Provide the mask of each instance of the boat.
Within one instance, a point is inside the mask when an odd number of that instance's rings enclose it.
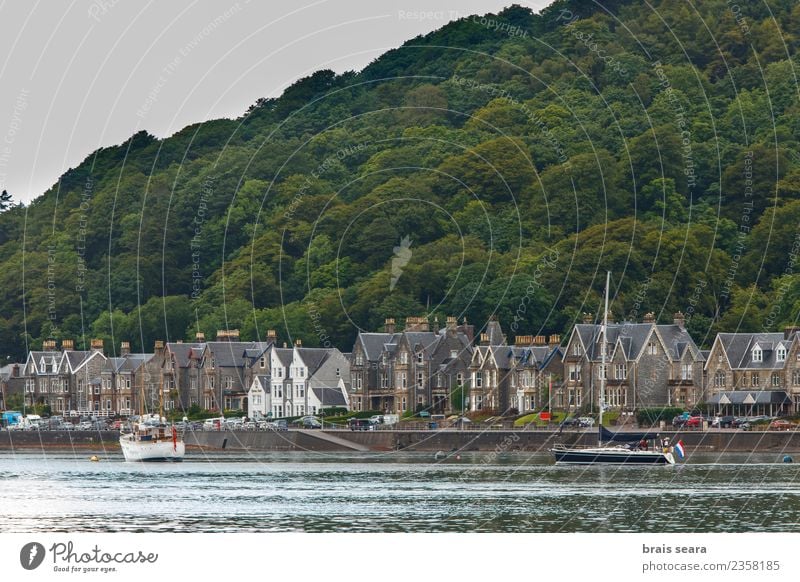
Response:
[[[120,437],[120,446],[126,461],[132,462],[145,461],[182,461],[185,454],[185,443],[174,424],[168,424],[163,414],[163,384],[160,388],[160,414],[140,414],[129,430],[122,433]],[[144,400],[143,382],[142,382],[140,398],[140,409]]]
[[[675,465],[675,460],[668,441],[662,441],[658,434],[648,433],[611,432],[603,427],[603,414],[605,406],[605,374],[600,374],[598,445],[593,447],[568,447],[562,444],[555,445],[550,451],[554,456],[556,464],[594,465],[598,464],[653,465]],[[605,295],[605,308],[601,335],[605,344],[607,325],[610,272],[607,272]],[[606,362],[606,350],[604,345],[601,349],[601,370],[605,370]],[[627,446],[613,443],[628,443]]]

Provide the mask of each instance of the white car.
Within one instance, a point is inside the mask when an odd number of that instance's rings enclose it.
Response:
[[[579,427],[588,428],[593,427],[595,423],[594,419],[590,417],[580,417],[577,419],[578,425]]]

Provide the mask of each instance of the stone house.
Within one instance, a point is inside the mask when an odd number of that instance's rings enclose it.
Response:
[[[689,408],[702,401],[704,396],[703,369],[704,357],[685,328],[685,317],[679,312],[674,315],[673,324],[661,325],[656,323],[652,313],[647,313],[642,323],[616,323],[609,318],[607,337],[603,338],[602,325],[591,323],[591,316],[587,316],[584,323],[574,327],[563,353],[563,382],[555,391],[553,408],[575,411],[599,406],[601,375],[605,377],[605,405],[611,409],[631,412],[639,408],[673,405]],[[606,365],[604,370],[602,363],[602,349],[606,352]]]
[[[707,404],[720,414],[748,415],[765,414],[771,415],[800,411],[800,347],[798,327],[787,327],[783,333],[719,333],[715,339],[705,365],[707,388]]]

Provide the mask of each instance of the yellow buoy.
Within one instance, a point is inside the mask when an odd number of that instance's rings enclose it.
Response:
[[[94,455],[90,457],[90,461],[94,462],[98,462],[100,460],[98,456]]]

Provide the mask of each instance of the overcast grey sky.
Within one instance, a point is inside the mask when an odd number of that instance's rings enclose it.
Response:
[[[77,165],[96,148],[118,144],[142,128],[159,137],[169,136],[190,123],[221,117],[238,117],[261,96],[277,96],[294,81],[324,67],[340,72],[362,68],[382,53],[420,34],[430,32],[457,18],[473,14],[496,13],[514,0],[216,0],[172,0],[165,2],[134,0],[78,0],[59,2],[8,0],[0,2],[0,188],[8,189],[16,200],[28,202],[48,189],[66,169]],[[516,1],[539,11],[551,0]]]

